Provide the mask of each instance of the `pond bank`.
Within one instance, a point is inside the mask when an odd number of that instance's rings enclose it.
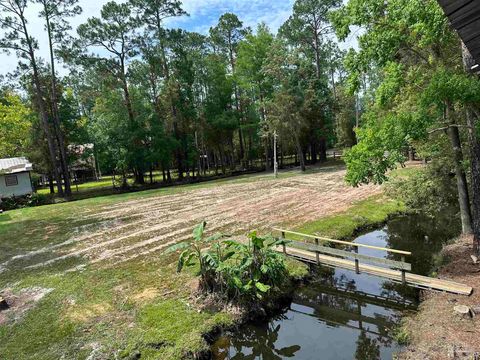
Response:
[[[404,204],[399,201],[392,199],[381,193],[360,201],[354,202],[350,208],[345,211],[338,214],[323,217],[317,220],[295,227],[295,231],[307,234],[312,234],[342,240],[350,240],[358,234],[367,230],[376,228],[383,224],[391,217],[406,212]]]
[[[222,360],[233,357],[249,356],[253,358],[286,358],[294,355],[300,358],[314,358],[319,352],[324,359],[341,359],[345,358],[369,359],[390,359],[403,349],[401,338],[402,332],[395,331],[401,322],[406,310],[416,309],[419,293],[417,289],[396,284],[384,279],[341,269],[332,269],[321,267],[318,276],[313,276],[310,282],[296,289],[291,303],[283,312],[265,321],[250,323],[219,338],[212,347],[215,360]],[[445,243],[459,232],[456,219],[439,217],[434,219],[418,214],[398,214],[395,216],[384,214],[386,220],[380,222],[375,229],[356,236],[352,241],[379,247],[389,247],[411,251],[412,272],[427,276],[438,267],[438,254]],[[367,250],[362,254],[378,257],[388,257],[387,253],[378,250]],[[367,200],[362,203],[362,208],[372,208],[366,204]],[[325,218],[327,223],[336,222],[331,218]],[[368,223],[363,222],[364,228],[371,228]],[[315,225],[323,226],[319,220]],[[411,357],[418,360],[423,357]]]
[[[233,321],[227,326],[218,326],[203,335],[204,340],[210,345],[214,344],[221,336],[227,332],[235,332],[249,323],[265,321],[279,314],[287,308],[292,301],[294,292],[300,287],[310,282],[311,276],[308,266],[296,260],[287,259],[286,262],[289,278],[285,283],[282,288],[273,293],[266,295],[263,300],[255,304],[244,305],[236,304],[217,304],[212,307],[219,306],[224,308],[219,311],[226,311],[232,314],[234,317]],[[207,360],[212,359],[213,356],[211,348],[206,348],[191,355],[196,359],[203,359]],[[215,298],[209,298],[204,304],[206,309],[210,307],[209,301],[215,302]]]
[[[447,263],[441,267],[438,273],[439,277],[466,284],[474,288],[473,294],[468,297],[459,295],[424,291],[421,295],[422,301],[417,313],[404,319],[401,332],[407,335],[409,340],[409,345],[399,356],[399,360],[430,359],[440,360],[455,359],[476,359],[480,354],[480,312],[474,317],[463,318],[455,314],[454,307],[458,305],[465,305],[471,308],[480,307],[480,264],[474,264],[470,256],[472,249],[472,236],[462,236],[453,243],[444,247],[440,256],[445,258]]]
[[[356,202],[347,210],[336,215],[324,217],[318,220],[304,225],[301,230],[326,236],[344,239],[353,239],[359,232],[378,227],[385,223],[392,216],[404,212],[404,205],[381,194],[372,196],[367,199]],[[312,274],[292,264],[298,263],[289,259],[289,269],[295,268],[296,275],[293,286],[285,290],[282,296],[271,300],[267,306],[261,312],[244,309],[233,325],[227,328],[218,328],[207,334],[204,338],[210,343],[216,341],[213,348],[215,356],[218,356],[218,344],[222,342],[226,333],[235,334],[241,334],[243,329],[255,324],[267,323],[286,312],[299,294],[316,285],[310,283]],[[212,356],[209,351],[197,354],[196,358],[208,359]],[[377,311],[384,311],[386,316],[394,316],[389,311],[378,308],[373,308]],[[335,300],[339,294],[330,294],[329,299]],[[334,314],[343,314],[342,310],[337,310]],[[329,279],[334,273],[327,271]],[[264,334],[258,333],[261,338]]]

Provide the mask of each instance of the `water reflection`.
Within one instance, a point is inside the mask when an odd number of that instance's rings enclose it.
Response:
[[[281,316],[266,323],[246,326],[232,336],[225,336],[213,346],[214,359],[260,359],[269,360],[286,359],[294,357],[300,359],[347,359],[370,360],[391,358],[394,350],[399,349],[388,336],[388,332],[398,320],[399,313],[386,307],[388,300],[362,293],[356,293],[354,289],[335,289],[319,282],[299,289],[289,309]]]
[[[281,322],[288,319],[286,315],[282,315],[263,325],[260,324],[251,331],[241,331],[236,337],[231,349],[228,348],[230,344],[228,338],[223,338],[226,342],[224,347],[220,346],[216,346],[216,354],[215,359],[232,359],[239,360],[262,359],[272,359],[279,360],[293,357],[300,349],[300,345],[295,345],[279,347],[277,343],[279,337],[279,333],[282,327]],[[235,356],[229,356],[233,352]]]
[[[372,360],[391,359],[399,347],[389,336],[391,329],[397,324],[404,309],[414,309],[417,293],[415,289],[380,278],[341,269],[332,269],[321,267],[314,283],[298,289],[288,310],[278,317],[266,323],[249,325],[234,333],[220,338],[213,346],[214,359],[255,359],[272,360],[293,358],[300,359],[338,360],[343,359]],[[414,255],[406,261],[412,262],[412,271],[421,274],[428,274],[433,265],[432,252],[439,251],[444,242],[458,234],[459,228],[457,219],[437,221],[421,216],[401,216],[390,221],[383,229],[370,232],[355,239],[360,243],[411,251]],[[361,248],[359,252],[367,255],[401,260],[396,257],[379,250]]]

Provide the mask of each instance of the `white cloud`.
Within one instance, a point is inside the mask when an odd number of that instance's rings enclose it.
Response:
[[[199,24],[191,30],[206,33],[211,25],[215,25],[220,15],[226,12],[234,12],[244,23],[244,25],[254,27],[261,21],[265,22],[275,32],[279,27],[290,15],[292,10],[293,0],[282,1],[274,0],[251,0],[247,1],[243,0],[183,0],[183,8],[190,14],[190,17],[184,17],[177,19],[170,19],[167,25],[174,26],[180,26],[188,24]]]
[[[234,12],[244,23],[244,25],[254,28],[260,22],[264,22],[269,26],[272,31],[276,32],[285,20],[290,16],[294,0],[183,0],[183,8],[191,15],[187,17],[168,19],[166,25],[170,27],[180,27],[192,31],[203,33],[207,33],[209,28],[217,23],[219,16],[226,12]],[[38,55],[43,58],[48,58],[47,45],[47,40],[42,21],[38,16],[39,5],[30,5],[27,13],[29,21],[29,28],[33,36],[38,39],[40,47]],[[83,13],[70,21],[74,29],[88,18],[94,16],[99,16],[102,6],[110,0],[80,0],[79,3],[83,9]],[[15,55],[0,54],[0,74],[5,74],[14,70],[17,64],[17,59]],[[122,2],[127,0],[116,0]]]

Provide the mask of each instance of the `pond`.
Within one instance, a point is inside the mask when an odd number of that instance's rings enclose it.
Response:
[[[393,354],[402,348],[391,337],[390,330],[398,324],[405,309],[415,309],[418,296],[418,290],[377,277],[341,269],[320,268],[316,269],[313,282],[296,290],[291,304],[284,312],[266,322],[248,325],[233,333],[223,335],[212,345],[213,359],[218,360],[262,359],[266,360],[289,359],[352,359],[363,360],[392,359]],[[434,265],[434,255],[440,251],[444,243],[460,233],[459,221],[454,217],[445,215],[433,219],[420,215],[403,215],[392,218],[383,228],[357,236],[354,241],[360,243],[411,251],[412,255],[408,260],[412,265],[412,272],[424,275],[429,274]],[[379,257],[388,257],[384,251],[360,248],[358,253]],[[401,260],[389,255],[390,259]]]

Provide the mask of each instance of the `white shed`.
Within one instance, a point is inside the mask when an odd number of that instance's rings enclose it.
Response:
[[[18,158],[12,158],[0,159],[0,199],[15,196],[21,196],[33,193],[30,175],[32,169],[32,165],[25,157],[20,157]]]

